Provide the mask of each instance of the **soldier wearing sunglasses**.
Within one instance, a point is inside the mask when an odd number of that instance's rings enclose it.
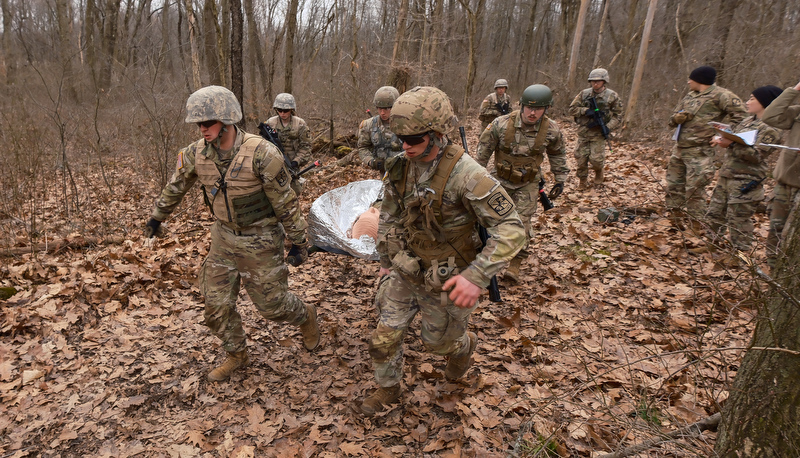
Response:
[[[277,115],[270,118],[265,122],[277,132],[284,150],[284,153],[292,163],[292,167],[296,170],[310,161],[312,148],[309,129],[305,121],[296,115],[296,104],[294,96],[288,93],[281,93],[276,96],[273,106]]]

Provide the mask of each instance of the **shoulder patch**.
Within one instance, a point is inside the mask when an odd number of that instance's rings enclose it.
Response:
[[[514,205],[512,201],[508,197],[506,193],[501,190],[499,190],[489,197],[488,204],[499,216],[504,216],[510,212],[514,209]]]
[[[184,150],[180,150],[178,154],[177,159],[176,170],[181,171],[184,167]]]
[[[487,174],[479,178],[473,178],[467,185],[467,190],[473,194],[476,198],[481,199],[485,197],[500,184]]]

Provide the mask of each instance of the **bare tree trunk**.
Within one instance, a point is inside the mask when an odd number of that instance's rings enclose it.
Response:
[[[739,2],[722,0],[720,4],[711,36],[718,41],[717,45],[713,47],[708,61],[710,66],[714,67],[717,71],[717,81],[721,84],[725,84],[725,63],[726,49],[731,26],[736,8]]]
[[[71,25],[72,21],[69,12],[69,0],[56,0],[56,12],[58,24],[59,50],[59,59],[61,66],[64,90],[66,97],[69,101],[74,102],[78,100],[77,91],[75,87],[73,65],[71,56],[72,52],[71,39]]]
[[[220,37],[219,24],[217,17],[217,13],[216,0],[205,0],[203,10],[203,28],[202,32],[203,42],[203,48],[205,59],[205,67],[209,70],[210,83],[213,85],[224,85],[224,65],[219,54],[220,49],[219,44]]]
[[[102,43],[103,53],[102,65],[99,77],[99,87],[106,90],[110,88],[116,47],[118,22],[119,12],[121,0],[109,0],[106,4],[104,27]]]
[[[440,32],[442,29],[440,23],[442,16],[444,0],[433,0],[434,4],[431,22],[432,26],[431,27],[430,44],[429,48],[428,61],[431,65],[435,64],[438,57],[439,47],[439,42],[441,38]]]
[[[771,294],[764,298],[759,306],[759,314],[750,348],[744,357],[723,411],[715,450],[719,457],[732,458],[744,456],[771,458],[800,456],[800,424],[797,420],[800,413],[800,309],[797,302],[800,292],[800,278],[796,274],[796,267],[800,261],[800,240],[797,236],[800,206],[796,205],[793,210],[794,222],[789,229],[790,233],[783,241],[783,252],[773,273],[775,279]]]
[[[293,63],[294,57],[294,45],[297,29],[297,16],[299,4],[299,0],[289,0],[289,5],[286,20],[286,43],[285,66],[284,72],[285,76],[284,91],[288,93],[292,92]]]
[[[191,90],[194,91],[198,90],[202,85],[200,74],[200,62],[197,33],[198,35],[196,20],[192,5],[192,0],[185,0],[187,16],[187,20],[189,24],[189,33],[191,52],[192,86]]]
[[[0,0],[0,8],[2,8],[3,30],[3,35],[2,42],[5,70],[6,84],[10,86],[16,83],[16,59],[12,42],[12,28],[14,13],[11,9],[8,0]]]
[[[575,86],[575,76],[577,64],[586,16],[589,4],[589,0],[580,0],[580,6],[577,23],[575,28],[575,32],[573,36],[573,41],[570,56],[567,81],[568,87],[572,90]]]
[[[357,75],[358,66],[357,59],[359,55],[358,36],[359,28],[357,18],[359,2],[358,0],[353,0],[352,10],[350,19],[351,21],[350,29],[351,33],[351,61],[350,70],[353,87],[355,88],[356,93],[360,93]]]
[[[231,89],[238,99],[243,113],[249,113],[245,108],[245,101],[243,93],[243,18],[241,0],[231,0],[230,6],[231,18],[231,50],[230,54],[231,66]],[[241,124],[247,131],[248,119],[245,115]]]
[[[468,56],[469,54],[468,64],[467,81],[465,87],[465,92],[462,107],[465,112],[469,106],[469,101],[474,83],[476,70],[476,50],[477,46],[476,39],[478,24],[483,14],[485,7],[485,0],[479,0],[474,12],[469,5],[469,0],[458,0],[467,13],[468,17],[468,37],[469,47]]]
[[[631,118],[634,111],[635,111],[640,89],[641,81],[647,59],[647,53],[653,21],[657,6],[658,0],[650,0],[649,4],[637,60],[632,85],[629,101],[625,111],[625,117],[623,126],[627,125]]]
[[[523,75],[527,80],[527,70],[533,55],[533,41],[536,22],[538,4],[538,0],[534,0],[530,5],[530,13],[528,20],[524,41],[519,54],[519,60],[517,66],[516,65],[517,71],[516,79],[520,87],[524,87],[524,85],[528,83],[523,82]]]
[[[244,0],[244,6],[248,27],[248,44],[250,48],[251,62],[250,69],[251,79],[250,83],[253,88],[251,92],[251,96],[255,101],[264,95],[264,91],[261,85],[266,81],[266,70],[267,68],[260,39],[260,34],[257,22],[256,23],[253,4],[253,0]],[[257,72],[260,78],[255,77]]]
[[[170,10],[169,4],[165,4],[162,8],[161,13],[161,41],[162,39],[160,51],[161,60],[164,64],[167,77],[172,77],[174,73],[173,55],[171,51],[170,42],[170,33],[172,29]]]
[[[596,68],[600,66],[600,54],[603,42],[603,36],[605,28],[606,21],[608,16],[608,10],[610,2],[609,0],[603,0],[603,4],[602,15],[599,27],[595,53],[592,65],[592,68]]]
[[[391,63],[390,68],[394,69],[399,58],[402,53],[406,32],[406,27],[409,5],[409,0],[401,0],[400,9],[398,13],[397,26],[395,34]]]
[[[221,77],[222,85],[232,89],[232,69],[233,59],[231,55],[231,49],[233,44],[232,39],[232,31],[231,20],[232,16],[231,5],[231,1],[227,0],[221,0],[221,14],[217,17],[221,18],[218,22],[219,25],[217,30],[218,52],[221,64]],[[239,0],[239,4],[241,5],[241,0]]]

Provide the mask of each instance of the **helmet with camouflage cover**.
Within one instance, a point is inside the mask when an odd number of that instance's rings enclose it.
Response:
[[[607,70],[603,68],[596,68],[590,72],[588,77],[588,81],[604,81],[605,83],[609,83],[609,74]]]
[[[383,86],[376,91],[373,101],[374,105],[378,108],[391,108],[396,100],[399,96],[399,91],[395,87],[391,86]]]
[[[422,87],[418,86],[400,95],[395,102],[391,110],[390,125],[392,131],[397,135],[414,135],[429,132],[434,132],[445,134],[452,130],[457,122],[448,97],[444,92],[434,87]]]
[[[292,94],[286,93],[279,93],[276,97],[272,107],[276,109],[291,110],[296,110],[296,106],[295,99]]]
[[[185,123],[193,123],[216,120],[221,122],[225,125],[231,125],[239,122],[242,118],[242,114],[241,107],[236,97],[229,89],[219,86],[207,86],[196,91],[190,95],[186,103],[187,115],[185,119]]]
[[[547,86],[540,84],[535,84],[527,87],[523,92],[520,101],[520,106],[537,107],[547,107],[552,106],[553,98],[552,91]]]
[[[503,87],[508,88],[508,83],[506,79],[497,79],[494,85],[494,89],[496,89],[500,87]]]

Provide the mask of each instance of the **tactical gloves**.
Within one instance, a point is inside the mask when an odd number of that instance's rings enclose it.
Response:
[[[383,171],[384,169],[384,159],[374,158],[370,160],[369,165],[372,169]]]
[[[563,192],[564,187],[563,183],[556,183],[552,188],[547,196],[551,199],[555,199],[560,196]]]
[[[161,227],[162,222],[151,217],[146,223],[144,230],[144,236],[147,238],[151,238],[155,236],[160,236],[163,234],[163,230]]]
[[[690,121],[693,119],[694,115],[690,113],[684,111],[680,111],[680,112],[673,114],[673,115],[672,119],[675,124],[682,124],[686,122]]]
[[[304,240],[302,243],[298,244],[293,243],[286,257],[286,262],[294,267],[300,266],[308,257],[308,242]]]

